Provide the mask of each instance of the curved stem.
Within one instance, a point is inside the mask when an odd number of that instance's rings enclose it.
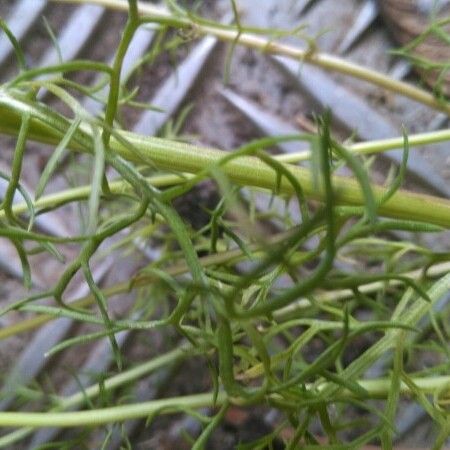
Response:
[[[139,3],[139,12],[142,17],[157,22],[161,22],[183,27],[191,27],[200,34],[210,34],[224,41],[243,45],[247,47],[259,50],[265,53],[285,56],[302,62],[309,63],[327,70],[331,70],[366,81],[372,84],[404,96],[443,112],[450,114],[450,104],[438,99],[431,93],[407,83],[393,79],[387,75],[346,60],[324,53],[296,47],[291,45],[274,42],[267,38],[244,32],[232,27],[226,27],[209,23],[200,23],[187,16],[175,16],[166,9],[145,3]],[[123,11],[128,11],[128,2],[121,0],[89,0],[90,3],[95,3],[111,9]],[[85,3],[87,0],[52,0],[63,3]]]
[[[104,128],[102,135],[102,139],[104,147],[108,147],[110,136],[110,131],[116,116],[120,90],[120,79],[123,61],[130,43],[139,24],[136,4],[136,0],[127,3],[127,10],[129,10],[128,19],[124,29],[120,43],[115,56],[112,68],[110,80],[110,86],[107,104],[106,103],[105,120],[107,127]]]
[[[8,338],[37,328],[54,319],[54,315],[42,314],[21,321],[9,326],[4,327],[0,329],[0,341]],[[296,311],[311,306],[310,300],[304,298],[294,302],[290,305],[275,312],[274,316],[277,322],[282,322],[290,319]],[[316,302],[323,303],[337,301],[351,298],[355,293],[349,289],[343,289],[335,291],[322,293],[315,296]],[[241,251],[240,249],[236,249],[202,258],[201,261],[204,266],[227,262],[237,258]],[[103,293],[107,298],[130,291],[130,282],[122,282],[102,290]],[[435,278],[441,276],[450,271],[450,262],[445,262],[430,266],[427,272],[428,277]],[[361,285],[358,290],[363,293],[369,293],[374,292],[386,286],[386,281],[380,282],[373,282]],[[94,298],[92,294],[75,300],[69,305],[80,308],[86,307],[94,303]],[[415,280],[419,280],[423,275],[423,270],[419,269],[401,274],[405,277]],[[188,270],[186,265],[182,265],[166,269],[171,275],[175,275],[184,273]],[[137,279],[133,286],[142,286],[151,282],[151,276],[143,279]],[[388,286],[396,286],[401,284],[401,280],[389,280]]]
[[[57,427],[70,427],[89,426],[120,422],[131,419],[144,418],[156,413],[161,414],[172,414],[188,409],[195,409],[208,406],[219,406],[228,400],[228,396],[223,392],[219,392],[216,397],[211,393],[206,393],[162,399],[139,403],[106,408],[72,412],[0,412],[0,427],[48,427],[49,425]],[[439,391],[441,399],[447,398],[450,393],[448,389],[450,382],[450,376],[422,377],[411,377],[415,385],[425,394],[433,394]],[[388,395],[392,387],[392,381],[388,378],[358,381],[358,384],[368,392],[370,398],[379,397],[383,398]],[[400,386],[400,393],[407,396],[411,395],[410,387],[403,381]],[[329,383],[325,383],[318,387],[319,391],[325,390]],[[343,391],[342,395],[351,397],[353,393]],[[272,394],[272,400],[277,401],[278,395]],[[311,389],[312,385],[307,385],[305,389]]]
[[[118,130],[115,136],[111,136],[110,148],[129,161],[140,163],[144,162],[161,169],[173,172],[203,173],[205,178],[214,169],[219,169],[234,182],[241,185],[258,187],[290,195],[296,195],[292,184],[285,176],[280,181],[276,171],[260,159],[252,156],[241,156],[231,159],[229,152],[171,141],[166,139],[138,135],[134,133]],[[0,116],[4,120],[0,124],[0,131],[16,134],[23,114],[30,113],[32,118],[29,133],[30,138],[40,141],[54,143],[59,142],[61,132],[68,127],[67,119],[53,111],[51,119],[46,116],[40,104],[33,104],[15,96],[4,89],[0,94]],[[450,200],[403,191],[399,191],[388,200],[378,207],[378,213],[382,216],[419,221],[450,228]],[[348,177],[333,176],[334,198],[336,204],[363,206],[365,202],[364,195],[357,181]],[[303,189],[305,196],[317,200],[323,200],[325,194],[320,190],[316,189],[309,169],[286,165],[286,170],[290,171]],[[88,140],[93,131],[88,124],[82,122],[79,128],[80,136],[76,135],[69,145],[73,150],[87,151],[81,140]],[[374,199],[379,203],[384,197],[386,189],[380,186],[372,185]]]

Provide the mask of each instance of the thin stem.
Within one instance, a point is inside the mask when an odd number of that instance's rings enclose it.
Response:
[[[206,393],[202,394],[197,394],[181,397],[177,397],[106,408],[72,412],[27,413],[15,412],[0,412],[0,427],[10,426],[13,427],[66,427],[93,426],[110,423],[121,422],[126,420],[144,418],[152,415],[156,413],[161,414],[170,414],[179,412],[188,409],[196,409],[208,406],[221,405],[227,398],[224,393],[219,393],[216,398],[212,393]]]
[[[83,200],[88,200],[92,189],[92,185],[85,185],[60,191],[43,196],[33,202],[33,206],[37,212],[41,209],[53,209],[71,202]],[[163,187],[170,186],[182,183],[192,176],[188,174],[178,175],[166,174],[168,175],[159,175],[146,178],[149,184],[154,187]],[[119,194],[132,191],[129,185],[126,181],[120,180],[109,182],[110,192],[114,194]],[[14,215],[18,215],[28,212],[28,207],[26,202],[15,203],[12,207],[12,211]],[[0,220],[5,216],[5,211],[0,210]]]
[[[403,148],[404,144],[404,137],[396,137],[392,138],[361,142],[347,145],[347,149],[352,152],[359,155],[367,155],[381,153],[394,149]],[[450,140],[450,129],[444,129],[444,130],[408,135],[408,142],[410,147],[419,147],[417,146],[436,144]],[[309,160],[311,157],[311,151],[306,149],[305,150],[297,152],[275,156],[278,160],[287,163],[292,163]]]
[[[441,400],[448,399],[450,395],[450,376],[432,376],[430,377],[411,377],[411,378],[416,386],[422,393],[427,395],[439,392]],[[361,380],[357,381],[358,385],[367,391],[371,398],[386,398],[392,388],[392,380],[389,378],[378,378],[380,379]],[[409,386],[402,381],[400,385],[400,393],[405,396],[409,396],[412,393]],[[325,390],[327,387],[332,386],[332,383],[325,383],[317,387],[319,392]],[[349,395],[351,392],[344,392],[343,395]],[[311,388],[311,385],[307,385],[307,388]]]
[[[81,392],[76,393],[68,397],[62,399],[58,399],[58,409],[63,410],[82,405],[86,400],[96,397],[105,390],[110,391],[146,376],[165,366],[172,364],[189,355],[190,345],[186,344],[178,346],[178,348],[155,358],[148,362],[144,363],[106,379],[101,386],[97,383],[85,389]]]
[[[265,53],[286,56],[293,59],[318,66],[327,70],[331,70],[363,80],[409,98],[446,113],[450,114],[450,104],[438,99],[433,95],[424,90],[407,83],[393,79],[389,76],[376,71],[328,54],[274,42],[267,38],[244,32],[231,27],[200,23],[187,16],[176,16],[164,8],[158,7],[144,3],[139,3],[139,12],[143,18],[157,22],[161,22],[180,27],[191,27],[200,34],[210,34],[224,41],[243,45],[247,47],[259,50]],[[90,0],[90,3],[95,3],[111,9],[123,11],[128,11],[128,2],[119,0]],[[86,0],[52,0],[62,3],[86,3]]]
[[[56,318],[52,315],[43,314],[18,322],[13,325],[4,327],[0,329],[0,341],[16,335],[33,330]],[[296,311],[311,306],[311,302],[304,298],[294,302],[286,307],[274,312],[274,318],[279,322],[289,320]],[[237,249],[201,258],[201,263],[205,266],[219,264],[232,261],[242,254],[242,249]],[[315,296],[316,303],[325,303],[343,300],[354,296],[354,292],[350,289],[343,289],[335,291],[322,293]],[[359,291],[365,294],[377,291],[388,286],[397,286],[403,283],[401,280],[393,280],[367,283],[359,286]],[[101,290],[107,298],[130,291],[130,282],[123,282]],[[431,265],[427,271],[427,276],[431,278],[436,278],[450,272],[450,262]],[[72,301],[69,305],[76,308],[82,308],[94,304],[94,299],[93,295],[88,295]],[[172,267],[166,270],[167,273],[173,276],[186,273],[188,269],[186,263],[181,265]],[[423,269],[418,269],[413,271],[402,273],[402,276],[415,280],[420,280],[423,276]],[[153,280],[151,276],[147,276],[144,278],[137,278],[132,285],[133,288],[150,284]]]
[[[0,427],[48,427],[49,425],[57,427],[68,427],[91,426],[119,422],[132,419],[144,418],[156,413],[161,414],[172,414],[188,409],[196,409],[208,406],[219,406],[229,400],[225,392],[219,392],[216,397],[211,393],[197,394],[138,403],[106,408],[72,412],[35,412],[31,413],[23,412],[0,412]],[[450,393],[448,387],[450,383],[450,376],[433,376],[435,377],[411,378],[415,385],[425,394],[439,393],[441,399],[447,398]],[[391,381],[389,378],[359,381],[358,384],[368,392],[369,397],[385,398],[391,390]],[[413,393],[408,385],[402,382],[400,386],[400,393],[407,396]],[[325,390],[330,383],[325,383],[317,388],[319,392]],[[341,395],[351,397],[355,393],[343,391]],[[275,401],[280,397],[273,393],[270,398]],[[306,385],[306,390],[312,389],[313,385]]]
[[[296,311],[312,306],[310,299],[303,298],[291,303],[286,307],[278,310],[273,313],[275,319],[280,322],[285,320],[289,320]],[[322,293],[314,297],[317,303],[330,303],[354,297],[354,291],[351,289],[343,289]],[[402,285],[403,281],[399,279],[391,279],[386,286],[386,281],[379,281],[362,284],[358,287],[360,293],[367,294],[379,291],[380,289]],[[431,266],[427,272],[428,277],[436,278],[450,272],[450,262],[446,262]],[[424,274],[423,269],[418,269],[401,274],[409,279],[418,281],[423,278]]]
[[[123,35],[121,40],[113,63],[111,76],[110,79],[110,87],[105,114],[105,122],[107,126],[103,129],[102,139],[104,147],[107,148],[109,144],[110,134],[110,129],[112,128],[117,112],[120,89],[120,78],[123,62],[128,48],[139,23],[136,5],[136,0],[132,0],[127,3],[127,8],[129,12],[127,22],[123,31]]]
[[[188,344],[183,344],[176,349],[156,357],[149,361],[110,377],[103,381],[102,385],[96,383],[83,390],[68,397],[54,399],[58,405],[52,411],[61,411],[81,406],[88,400],[92,399],[104,392],[113,390],[133,382],[162,368],[176,363],[191,354],[189,351],[192,347]],[[0,438],[0,448],[3,448],[25,437],[35,430],[32,428],[21,428]]]

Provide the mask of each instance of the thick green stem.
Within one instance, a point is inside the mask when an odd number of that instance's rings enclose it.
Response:
[[[197,173],[205,169],[216,167],[221,164],[221,160],[228,154],[223,151],[209,148],[204,148],[181,143],[170,142],[164,139],[150,138],[124,132],[123,135],[142,153],[147,154],[150,161],[161,169],[172,170],[191,173]],[[404,191],[398,191],[391,199],[379,207],[378,212],[382,216],[426,222],[450,228],[450,201],[441,198]],[[275,190],[278,182],[278,174],[270,167],[258,158],[249,156],[244,156],[229,161],[220,168],[232,181],[245,186],[251,186]],[[336,204],[363,206],[366,201],[357,181],[347,177],[333,176],[333,183]],[[323,200],[323,193],[315,188],[312,181],[310,170],[286,164],[286,169],[290,171],[300,184],[306,196],[316,200]],[[112,139],[111,145],[116,151],[127,159],[139,161],[138,157],[131,151]],[[295,195],[293,185],[284,177],[279,186],[279,192],[289,195]],[[387,190],[380,186],[372,185],[375,200],[379,201]]]
[[[43,196],[33,202],[35,210],[56,208],[70,202],[87,199],[91,192],[91,185],[77,187],[64,190]],[[394,138],[362,142],[354,144],[348,146],[348,149],[356,154],[365,155],[380,153],[394,149],[403,147],[404,143],[404,137]],[[408,142],[410,147],[433,144],[441,142],[450,141],[450,129],[447,129],[438,131],[426,133],[422,133],[408,136]],[[148,181],[152,186],[160,188],[182,183],[194,175],[184,173],[179,175],[171,174],[149,177]],[[308,149],[304,151],[287,154],[275,155],[274,158],[285,163],[292,163],[311,159],[311,153]],[[127,182],[122,180],[110,182],[109,187],[112,193],[116,194],[129,191],[129,186]],[[14,204],[12,210],[15,215],[19,215],[27,212],[29,206],[24,202]],[[0,210],[0,218],[4,217],[4,211]]]
[[[259,187],[274,191],[279,187],[279,192],[289,195],[295,195],[292,183],[284,176],[279,184],[278,172],[256,157],[243,156],[223,162],[229,153],[215,149],[201,147],[154,137],[146,137],[123,131],[117,131],[121,137],[121,141],[126,140],[130,145],[125,145],[112,135],[110,142],[110,148],[126,159],[140,163],[144,161],[161,169],[177,172],[200,173],[221,166],[221,170],[233,181],[241,185]],[[0,132],[17,134],[22,115],[30,113],[32,117],[29,136],[37,141],[56,143],[61,139],[61,129],[68,127],[68,120],[52,112],[50,119],[40,105],[35,105],[12,95],[7,91],[0,91]],[[378,213],[382,216],[426,222],[450,228],[450,200],[403,191],[399,191],[378,208]],[[363,206],[366,200],[357,181],[351,178],[334,176],[333,183],[336,204]],[[308,197],[318,200],[323,199],[323,193],[314,187],[309,169],[287,165],[286,169],[292,173]],[[375,200],[380,201],[383,197],[386,189],[379,186],[372,186]],[[88,151],[79,140],[73,139],[70,145],[73,150]],[[83,123],[80,127],[86,136],[91,133],[91,127]]]

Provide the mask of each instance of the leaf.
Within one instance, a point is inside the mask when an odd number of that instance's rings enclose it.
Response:
[[[53,153],[49,159],[40,178],[36,188],[35,196],[35,200],[37,200],[41,197],[50,178],[54,172],[59,161],[59,160],[71,141],[81,122],[81,118],[77,117],[71,124],[63,138],[60,142],[56,147]]]

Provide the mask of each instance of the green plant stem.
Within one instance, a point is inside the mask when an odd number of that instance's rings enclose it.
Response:
[[[122,65],[128,48],[138,26],[138,16],[136,6],[136,1],[127,2],[127,9],[129,12],[127,22],[123,31],[121,40],[114,59],[110,80],[110,85],[107,104],[106,103],[105,118],[105,122],[107,126],[104,129],[102,135],[102,139],[104,147],[107,148],[109,144],[110,134],[110,130],[112,127],[117,113],[120,88],[120,80]]]
[[[101,195],[133,190],[135,198],[143,197],[140,207],[131,218],[126,214],[108,217],[107,224],[83,249],[81,256],[69,268],[51,294],[58,302],[73,273],[81,266],[93,294],[73,302],[70,306],[83,307],[98,302],[105,326],[114,350],[119,354],[105,299],[152,282],[158,276],[151,272],[136,274],[134,279],[100,290],[95,283],[89,267],[90,258],[103,240],[135,223],[146,214],[151,200],[153,204],[152,216],[160,213],[172,230],[184,260],[169,267],[163,258],[157,268],[169,277],[191,272],[193,284],[212,294],[216,285],[225,291],[233,281],[233,275],[229,273],[222,288],[212,272],[212,284],[203,283],[204,267],[234,262],[249,255],[243,247],[201,258],[198,251],[204,240],[200,232],[193,239],[169,204],[176,195],[186,191],[201,179],[215,176],[220,187],[230,181],[243,186],[250,186],[298,198],[303,204],[303,191],[309,199],[325,202],[327,213],[327,258],[322,262],[324,269],[305,289],[277,296],[275,306],[289,305],[271,315],[273,327],[298,308],[312,305],[306,298],[290,305],[291,300],[311,294],[316,301],[334,301],[361,293],[382,290],[405,281],[406,276],[427,281],[424,277],[450,272],[450,263],[437,264],[428,269],[426,274],[418,270],[391,281],[369,282],[375,278],[354,276],[355,281],[367,284],[358,287],[358,291],[336,288],[354,286],[345,280],[324,281],[323,276],[331,269],[336,250],[343,241],[334,237],[340,227],[339,214],[359,216],[367,213],[353,233],[347,232],[345,238],[349,240],[371,231],[381,231],[375,225],[389,225],[389,221],[375,219],[377,215],[408,220],[407,225],[423,226],[416,221],[450,228],[450,200],[403,191],[390,195],[400,183],[387,190],[380,186],[369,186],[369,180],[342,148],[341,152],[358,180],[331,175],[328,160],[329,141],[328,124],[325,118],[326,137],[321,148],[327,163],[321,166],[325,188],[313,183],[311,171],[285,163],[311,158],[311,152],[279,157],[278,163],[261,151],[261,141],[254,142],[236,154],[162,139],[141,136],[114,128],[119,98],[121,65],[134,32],[140,23],[137,0],[92,0],[98,4],[129,9],[129,16],[111,72],[110,91],[104,121],[88,118],[69,135],[69,147],[75,151],[101,154],[95,165],[98,169],[93,188],[85,186],[44,197],[34,203],[34,207],[51,209],[71,201],[90,198],[90,218],[96,218]],[[198,329],[183,318],[190,303],[179,301],[172,322],[191,342],[145,363],[106,379],[68,397],[53,397],[55,403],[45,406],[46,412],[0,412],[0,427],[26,427],[0,438],[0,446],[12,443],[39,427],[92,427],[163,414],[185,413],[202,407],[222,408],[206,428],[196,447],[200,447],[225,414],[229,404],[278,404],[295,418],[306,404],[316,405],[332,446],[337,435],[326,412],[327,404],[342,401],[360,401],[378,398],[397,403],[399,395],[416,396],[420,404],[423,395],[435,396],[435,409],[450,401],[450,376],[408,377],[400,363],[389,378],[361,380],[366,370],[405,337],[403,326],[412,331],[422,318],[431,313],[433,306],[450,288],[450,273],[430,288],[429,303],[406,292],[388,322],[372,321],[361,326],[365,332],[386,328],[385,336],[343,368],[339,360],[350,331],[355,331],[347,312],[342,314],[343,321],[331,324],[343,328],[343,337],[328,347],[307,369],[296,372],[284,368],[284,379],[276,381],[275,365],[271,363],[265,339],[256,326],[231,321],[228,317],[220,317],[217,336],[212,333],[222,309],[217,307],[215,318],[205,308],[198,310],[205,318]],[[325,54],[276,43],[245,31],[237,19],[238,30],[213,24],[193,16],[171,14],[143,3],[140,10],[155,16],[147,21],[187,28],[269,53],[280,54],[369,81],[450,114],[450,104],[439,101],[426,92],[373,71]],[[218,357],[219,369],[213,376],[212,392],[127,404],[119,400],[116,406],[94,409],[88,400],[127,384],[131,384],[153,372],[196,354],[204,356]],[[42,142],[57,144],[73,121],[23,95],[20,79],[0,90],[0,132],[20,134],[20,125],[25,119],[32,138]],[[251,365],[261,360],[262,388],[242,387],[239,379],[235,377],[236,357]],[[59,311],[41,308],[41,315],[0,330],[0,339],[25,331],[51,320]],[[15,215],[35,210],[29,205],[12,205],[12,195],[18,186],[20,166],[16,165],[3,214],[10,219]],[[356,144],[353,148],[354,153],[367,154],[404,146],[402,138]],[[413,145],[450,140],[450,130],[419,135]],[[108,184],[106,176],[102,177],[104,191],[100,192],[100,170],[102,175],[106,159],[124,179]],[[123,160],[174,173],[144,179],[137,169]],[[262,245],[285,239],[296,227],[287,232],[247,245],[257,254]],[[297,340],[285,352],[287,365],[295,369],[293,357],[307,341]],[[240,330],[251,339],[251,352],[239,343]],[[202,307],[215,307],[219,298],[203,297]],[[236,275],[236,295],[257,277],[240,283]],[[291,324],[283,323],[272,334],[290,333]],[[270,273],[271,280],[264,274],[262,288],[268,292],[274,279]],[[164,191],[154,188],[186,182],[186,185]],[[303,253],[294,248],[294,256],[309,258],[314,252]],[[73,312],[71,317],[89,322],[89,316]],[[320,319],[311,318],[311,330],[320,328]],[[271,310],[258,305],[250,312],[266,313]],[[103,130],[101,147],[95,145],[99,131]],[[136,323],[115,322],[131,330]],[[385,415],[392,421],[396,416],[393,410]],[[253,292],[248,288],[246,301],[252,300]],[[363,219],[369,217],[371,225],[364,228]],[[335,204],[359,208],[334,208]],[[203,345],[193,346],[197,336]],[[93,230],[98,221],[89,220]],[[273,264],[284,261],[278,255]],[[432,373],[443,370],[440,364]],[[85,411],[72,411],[79,406]],[[323,292],[328,286],[333,292]],[[403,355],[399,349],[399,362]],[[443,259],[445,254],[434,256]]]
[[[42,314],[21,321],[9,326],[4,327],[0,329],[0,341],[37,328],[54,319],[53,315]],[[301,299],[286,307],[274,312],[274,318],[280,322],[291,319],[293,314],[297,311],[311,306],[311,302],[307,299]],[[233,260],[243,252],[239,249],[237,249],[201,258],[201,262],[204,266],[218,264]],[[321,293],[315,296],[316,302],[321,303],[343,300],[354,296],[354,292],[349,289],[342,289],[337,291]],[[403,283],[399,280],[391,280],[387,283],[386,281],[374,282],[360,285],[358,289],[362,293],[371,293],[387,286],[397,286]],[[102,290],[103,294],[107,298],[130,291],[130,282],[122,282]],[[430,267],[427,272],[428,277],[436,278],[450,271],[450,262],[436,264]],[[69,304],[76,308],[80,308],[87,307],[95,302],[93,295],[89,295],[75,300]],[[167,269],[168,273],[173,276],[187,272],[188,268],[187,265],[184,264]],[[419,280],[423,275],[423,270],[419,269],[402,274],[405,277],[415,280]],[[137,279],[133,286],[136,287],[144,286],[152,281],[151,277],[147,276],[146,278]]]
[[[56,398],[57,406],[51,410],[55,411],[62,411],[81,406],[88,400],[95,398],[103,392],[113,390],[133,382],[162,368],[176,363],[191,354],[189,351],[192,347],[188,344],[183,344],[176,349],[156,357],[149,361],[108,378],[103,382],[101,388],[99,382],[87,388],[68,397],[63,398],[59,397]],[[4,448],[25,437],[35,430],[33,428],[21,428],[0,438],[0,448]]]
[[[34,201],[33,205],[36,210],[43,209],[52,209],[70,202],[88,199],[91,192],[91,185],[77,187],[64,190],[43,196]],[[404,138],[398,137],[399,138],[384,139],[380,140],[356,143],[348,146],[348,149],[356,154],[366,155],[383,152],[398,148],[402,148],[404,144]],[[433,144],[450,140],[450,129],[444,129],[439,131],[409,135],[408,139],[410,147]],[[146,178],[152,186],[160,188],[174,185],[182,183],[194,175],[185,173],[179,175],[173,174],[159,175]],[[292,163],[309,160],[312,153],[308,150],[288,154],[276,155],[273,158],[286,163]],[[109,188],[113,194],[117,194],[125,192],[129,190],[129,184],[122,180],[117,180],[109,183]],[[12,210],[14,215],[22,214],[27,212],[29,206],[24,202],[14,204]],[[5,217],[5,212],[0,209],[0,218]]]
[[[401,318],[403,325],[415,327],[424,316],[430,314],[436,303],[445,295],[450,291],[450,272],[448,272],[440,278],[427,290],[427,294],[431,301],[417,300],[412,303],[407,303],[410,296],[408,290],[399,302],[391,317],[393,321]],[[363,354],[364,356],[353,361],[342,370],[340,376],[350,379],[355,379],[359,377],[377,360],[385,353],[396,346],[399,339],[403,337],[404,330],[398,329],[386,330],[386,334],[367,350]],[[337,393],[339,388],[335,385],[330,384],[320,393],[325,397],[331,397]],[[441,387],[446,390],[441,393],[448,393],[448,383]],[[426,389],[424,385],[422,389]],[[432,376],[431,380],[435,379]]]
[[[197,173],[205,169],[219,166],[227,153],[219,150],[194,146],[182,143],[169,142],[163,139],[145,137],[125,132],[122,134],[141,152],[147,154],[150,161],[161,169],[192,173]],[[399,191],[385,203],[379,207],[378,212],[382,216],[428,222],[437,225],[450,228],[450,201],[441,198],[404,191]],[[275,190],[278,184],[278,174],[270,167],[258,158],[249,156],[234,159],[221,166],[222,172],[239,185],[253,186],[271,190]],[[336,204],[364,206],[366,200],[357,181],[347,177],[333,176],[334,197]],[[323,200],[323,193],[314,187],[309,169],[287,165],[286,169],[290,171],[300,184],[306,196],[316,200]],[[136,158],[132,151],[112,139],[111,144],[112,148],[125,158],[132,160]],[[279,192],[289,195],[295,194],[293,186],[284,176],[279,185]],[[372,189],[376,201],[382,199],[387,189],[373,184]]]
[[[140,163],[144,162],[168,171],[195,173],[219,167],[224,159],[229,153],[214,149],[201,147],[154,137],[146,137],[123,131],[119,131],[121,143],[115,136],[111,137],[110,148],[126,159]],[[47,116],[48,111],[43,109],[41,105],[31,103],[2,89],[0,93],[0,116],[3,120],[0,124],[0,130],[6,133],[17,134],[23,114],[29,113],[32,117],[29,134],[31,138],[44,142],[57,143],[61,137],[61,130],[68,127],[68,120],[52,111],[51,118]],[[450,228],[450,201],[444,199],[402,191],[399,191],[378,209],[379,215],[426,222]],[[279,184],[278,174],[268,165],[256,157],[243,156],[229,161],[220,168],[230,179],[239,184],[275,190],[279,187],[279,192],[291,195],[295,194],[292,184],[284,176]],[[350,178],[335,176],[333,182],[336,203],[363,206],[365,199],[357,181]],[[301,167],[286,166],[302,187],[305,194],[311,198],[319,200],[323,198],[323,193],[315,188],[312,182],[310,171]],[[376,200],[382,199],[386,190],[379,186],[373,186],[373,193]],[[88,151],[79,140],[71,139],[71,148],[81,151]],[[90,125],[83,122],[80,126],[86,137],[92,133]],[[123,139],[130,144],[124,146]]]
[[[156,413],[161,414],[168,414],[177,413],[186,409],[195,409],[208,406],[219,406],[229,399],[224,392],[219,392],[216,397],[211,393],[206,393],[155,400],[151,401],[106,408],[72,412],[0,412],[0,427],[31,427],[35,428],[52,426],[61,427],[95,426],[105,424],[125,421],[131,419],[144,418]],[[440,399],[447,399],[449,395],[450,376],[438,376],[434,377],[411,378],[415,385],[425,394],[434,394],[438,392]],[[357,381],[359,385],[367,391],[370,398],[385,398],[391,390],[391,381],[388,377],[383,379]],[[400,386],[400,394],[408,396],[412,393],[408,385],[402,382]],[[352,397],[353,393],[345,390],[340,396]],[[319,392],[325,389],[330,383],[325,383],[317,388]],[[280,397],[275,394],[268,396],[275,401]],[[306,389],[312,389],[312,385],[306,385]]]
[[[118,131],[121,140],[125,139],[130,145],[124,145],[115,136],[111,137],[110,148],[125,159],[142,164],[143,162],[161,169],[174,172],[203,173],[207,176],[209,170],[220,168],[226,176],[238,184],[258,187],[275,191],[289,195],[296,194],[292,184],[285,176],[280,181],[276,171],[258,158],[250,156],[243,156],[223,162],[229,153],[216,149],[201,147],[159,138],[141,136],[130,132]],[[67,119],[54,113],[48,119],[42,109],[33,104],[14,97],[8,91],[0,91],[0,116],[4,120],[0,124],[0,131],[17,135],[21,114],[32,113],[29,137],[44,142],[57,143],[61,137],[58,129],[68,127]],[[450,229],[450,200],[403,191],[399,191],[377,209],[382,216],[426,222],[445,227]],[[336,204],[363,206],[366,200],[357,181],[347,177],[333,176],[334,197]],[[289,170],[301,186],[306,196],[316,200],[323,200],[323,192],[315,188],[310,171],[304,168],[287,165],[285,170]],[[372,189],[375,200],[379,202],[387,191],[384,187],[373,185]],[[72,149],[80,151],[88,151],[80,142],[73,139],[70,144]],[[82,123],[80,127],[87,136],[92,132],[89,125]]]
[[[356,143],[347,145],[347,149],[352,152],[359,155],[366,155],[382,153],[394,149],[404,148],[404,137],[397,137],[395,138],[390,138]],[[430,132],[408,135],[408,143],[411,148],[425,145],[429,145],[444,142],[450,140],[450,129],[445,129]],[[277,160],[287,163],[292,163],[309,160],[311,157],[311,151],[304,149],[306,150],[276,156]]]
[[[165,366],[172,364],[189,355],[189,351],[192,347],[188,344],[184,344],[164,355],[158,356],[147,362],[113,376],[105,380],[101,386],[97,383],[85,389],[81,392],[76,393],[66,398],[58,399],[58,409],[68,409],[73,407],[82,405],[87,399],[91,399],[98,396],[104,389],[110,391],[117,388],[137,380],[142,377],[148,375]]]
[[[88,411],[36,413],[4,412],[0,412],[0,427],[4,426],[19,427],[64,427],[95,426],[103,424],[119,422],[133,419],[144,418],[156,413],[161,414],[167,414],[180,412],[188,408],[195,409],[208,406],[221,405],[227,398],[224,393],[219,393],[216,399],[213,393],[205,393],[180,397],[176,397],[107,408],[88,410]]]
[[[360,79],[388,90],[405,96],[438,110],[450,114],[450,104],[438,99],[430,93],[407,83],[393,79],[386,75],[376,71],[328,54],[275,42],[267,38],[244,32],[232,27],[226,27],[216,24],[195,21],[192,17],[184,16],[177,16],[167,10],[167,9],[144,3],[139,3],[139,12],[142,17],[153,21],[166,23],[180,27],[191,27],[200,34],[210,34],[222,40],[259,50],[265,53],[286,56],[293,59],[318,66],[325,69],[334,71]],[[123,11],[128,11],[128,2],[121,0],[52,0],[62,3],[93,3],[101,5],[107,8]]]
[[[290,319],[295,312],[308,307],[312,305],[310,300],[305,298],[296,301],[285,307],[278,310],[273,313],[275,319],[280,322]],[[319,303],[327,303],[334,302],[350,298],[354,296],[353,290],[349,289],[342,289],[340,290],[326,292],[315,296],[315,300]],[[450,272],[450,262],[445,262],[431,266],[427,272],[427,276],[435,278]],[[378,281],[360,285],[358,289],[362,294],[367,294],[375,292],[386,287],[386,281]],[[423,277],[424,273],[422,269],[418,269],[402,274],[406,277],[413,280],[419,280]],[[398,279],[389,280],[388,286],[393,287],[398,286],[404,283]]]
[[[411,377],[414,383],[421,392],[426,395],[434,394],[438,391],[440,395],[439,398],[443,400],[448,400],[450,393],[450,376],[432,376],[430,377]],[[357,381],[358,385],[367,391],[371,398],[386,398],[392,388],[392,380],[389,378],[378,378],[380,379],[361,380]],[[400,393],[405,396],[411,395],[411,391],[407,384],[401,381],[400,388]],[[317,388],[319,392],[332,385],[332,383],[325,383]],[[351,392],[344,392],[344,395],[349,395]],[[311,386],[307,384],[307,388],[311,388]]]
[[[87,200],[91,194],[92,186],[90,185],[78,186],[80,187],[71,188],[43,196],[33,202],[33,205],[36,211],[43,209],[53,209],[71,202],[83,200]],[[182,183],[193,175],[187,174],[177,175],[168,174],[166,175],[158,175],[146,178],[148,182],[151,186],[158,187],[166,187]],[[126,181],[120,180],[116,180],[109,183],[110,193],[118,194],[130,192],[130,186]],[[27,204],[24,202],[13,204],[12,211],[14,215],[24,214],[28,211]],[[0,219],[5,218],[5,211],[0,210]]]

